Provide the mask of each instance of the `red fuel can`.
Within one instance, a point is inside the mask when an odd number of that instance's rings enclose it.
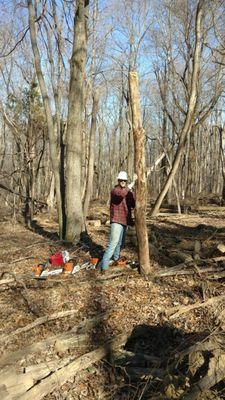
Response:
[[[49,259],[49,260],[51,264],[52,265],[59,266],[63,264],[64,264],[63,256],[61,252],[57,253],[56,253],[52,255]]]

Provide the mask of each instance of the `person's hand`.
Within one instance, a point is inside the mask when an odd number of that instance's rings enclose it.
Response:
[[[127,188],[128,186],[128,189],[132,190],[135,184],[135,182],[130,182],[132,183],[128,184]]]
[[[134,186],[137,179],[137,175],[135,172],[133,176],[133,180],[129,185],[128,183],[128,187],[131,191],[132,190]]]

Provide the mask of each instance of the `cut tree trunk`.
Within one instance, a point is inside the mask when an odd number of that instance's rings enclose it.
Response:
[[[140,272],[145,275],[149,274],[153,271],[150,265],[149,250],[148,233],[146,221],[147,195],[147,181],[146,172],[145,149],[145,134],[141,120],[141,113],[140,98],[138,82],[138,76],[137,72],[129,72],[129,83],[132,118],[132,122],[135,156],[135,170],[137,174],[136,195],[135,221],[138,243],[138,251],[140,268]]]

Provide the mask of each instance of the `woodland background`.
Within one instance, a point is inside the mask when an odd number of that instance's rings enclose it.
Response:
[[[225,69],[225,0],[36,0],[18,1],[0,0],[0,223],[0,399],[5,400],[98,400],[220,400],[225,398],[225,298],[224,294],[225,264],[225,161],[224,157],[225,141],[224,73]],[[135,228],[128,230],[123,254],[127,260],[127,265],[111,266],[106,276],[96,269],[83,269],[74,274],[63,273],[42,279],[37,273],[37,266],[48,261],[51,254],[68,250],[74,265],[89,265],[90,258],[102,257],[109,233],[109,194],[119,170],[127,170],[130,181],[137,172]],[[131,76],[139,76],[141,116],[135,126]],[[146,156],[145,173],[140,174],[139,155]],[[88,235],[80,235],[86,227]],[[146,150],[141,153],[142,142]]]
[[[148,175],[149,199],[152,203],[160,193],[172,166],[180,135],[188,110],[191,91],[194,55],[197,1],[142,0],[100,1],[89,2],[57,1],[1,1],[0,82],[1,86],[0,119],[1,149],[0,153],[2,201],[11,207],[14,217],[22,211],[26,224],[31,224],[35,210],[42,207],[54,208],[57,200],[59,220],[69,213],[73,216],[73,224],[87,214],[90,198],[107,199],[111,187],[115,184],[118,170],[127,170],[131,180],[133,176],[133,142],[128,81],[128,71],[135,70],[139,73],[143,124],[146,136],[146,153],[147,167],[152,171]],[[224,1],[202,1],[203,18],[200,42],[200,67],[197,79],[197,97],[191,129],[188,134],[178,171],[166,196],[166,203],[198,203],[205,199],[213,199],[220,204],[224,199],[224,86],[225,24]],[[74,238],[79,232],[69,233],[62,225],[60,235]],[[33,17],[36,33],[32,46],[30,36]],[[71,197],[77,205],[70,211]],[[68,158],[73,151],[74,158]],[[161,161],[155,164],[161,155]]]

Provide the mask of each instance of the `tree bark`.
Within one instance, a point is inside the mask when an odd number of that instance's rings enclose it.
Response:
[[[83,209],[84,219],[86,218],[91,198],[92,194],[93,187],[94,169],[94,164],[95,148],[94,143],[95,145],[96,124],[97,122],[98,100],[98,95],[95,91],[93,98],[92,117],[89,143],[89,156],[87,173],[87,177],[85,193]]]
[[[87,43],[86,21],[86,17],[89,0],[78,0],[76,10],[74,21],[74,36],[73,49],[71,61],[70,82],[68,107],[66,153],[66,213],[67,217],[66,224],[66,232],[65,239],[70,242],[79,241],[83,226],[83,213],[82,204],[81,181],[82,140],[82,124],[84,108],[84,77],[86,61]]]
[[[187,182],[187,189],[186,193],[187,195],[190,199],[195,197],[196,191],[196,187],[195,182],[196,182],[195,178],[196,170],[196,160],[195,141],[195,130],[190,131],[190,142],[188,158],[188,163]]]
[[[221,164],[222,180],[222,200],[225,201],[225,158],[224,153],[225,135],[225,125],[224,123],[223,127],[219,127],[219,133],[220,151]]]
[[[197,96],[198,80],[200,69],[201,47],[202,26],[203,8],[204,0],[199,0],[197,7],[195,29],[195,46],[193,64],[193,68],[191,80],[191,91],[189,100],[188,109],[186,117],[183,128],[181,131],[180,138],[173,164],[172,168],[169,174],[166,182],[162,190],[157,199],[152,211],[151,215],[156,216],[158,212],[163,200],[167,193],[170,187],[179,166],[180,160],[182,156],[185,144],[186,138],[192,127],[194,123],[194,117],[197,100]]]
[[[126,98],[127,105],[126,110],[126,120],[128,125],[127,140],[127,166],[128,176],[132,176],[133,172],[134,157],[133,156],[133,147],[132,130],[131,115],[130,100],[128,95]]]
[[[135,166],[135,170],[137,174],[136,195],[135,221],[138,243],[138,251],[140,268],[140,272],[145,275],[149,274],[153,271],[150,265],[149,252],[148,234],[146,220],[147,196],[146,162],[145,159],[145,134],[141,120],[141,114],[140,97],[138,83],[138,77],[137,72],[129,72],[129,83],[132,118],[132,123],[134,143],[134,148],[135,152],[134,156]]]

